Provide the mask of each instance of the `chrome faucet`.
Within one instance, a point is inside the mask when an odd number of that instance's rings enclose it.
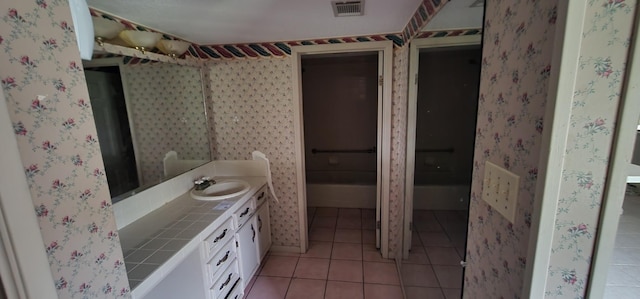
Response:
[[[194,180],[194,182],[195,190],[199,190],[197,191],[203,190],[216,183],[217,182],[209,177],[204,176]]]

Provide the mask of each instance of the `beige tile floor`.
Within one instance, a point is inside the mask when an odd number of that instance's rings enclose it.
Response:
[[[401,275],[407,299],[429,298],[438,299],[457,299],[461,298],[462,270],[460,263],[464,254],[467,221],[466,211],[444,211],[414,210],[414,224],[412,238],[412,246],[410,252],[409,259],[403,261],[401,265]]]
[[[394,261],[383,259],[375,246],[375,211],[366,209],[310,208],[308,213],[310,248],[306,254],[268,253],[262,267],[247,288],[245,298],[252,299],[324,299],[378,299],[398,299],[403,298],[400,282]]]
[[[310,248],[306,254],[269,253],[260,269],[247,288],[245,299],[288,299],[295,298],[310,299],[319,298],[372,299],[379,298],[390,299],[403,298],[400,281],[394,261],[382,258],[375,246],[375,210],[362,209],[310,208],[308,213]],[[464,253],[464,244],[466,233],[466,214],[462,211],[415,211],[412,248],[409,259],[402,262],[401,273],[407,299],[427,298],[444,299],[461,298],[462,269],[459,265]]]

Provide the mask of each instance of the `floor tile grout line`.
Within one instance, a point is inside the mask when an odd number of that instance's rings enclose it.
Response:
[[[294,277],[293,277],[295,274],[295,269],[296,269],[299,262],[300,257],[297,257],[296,264],[293,269],[293,272],[291,273],[291,277],[289,277],[289,283],[283,299],[286,298],[290,288],[293,282]]]

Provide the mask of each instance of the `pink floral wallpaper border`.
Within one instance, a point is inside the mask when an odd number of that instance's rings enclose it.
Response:
[[[413,15],[406,26],[404,28],[402,32],[403,40],[407,44],[420,33],[420,29],[424,27],[444,6],[449,0],[423,0],[422,2]]]
[[[478,35],[482,35],[482,29],[480,28],[478,29],[468,29],[448,30],[428,31],[424,31],[417,34],[415,38],[419,39],[420,38],[429,38],[444,37],[461,36]]]

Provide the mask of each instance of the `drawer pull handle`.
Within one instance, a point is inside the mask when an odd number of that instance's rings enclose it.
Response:
[[[227,230],[228,229],[224,229],[222,233],[214,239],[213,243],[216,243],[225,237]]]
[[[262,226],[262,220],[260,216],[258,216],[258,225],[259,223],[258,231],[261,232]]]
[[[262,193],[258,196],[257,200],[260,200],[264,198],[265,192],[260,192]]]
[[[227,251],[224,257],[219,260],[216,265],[217,266],[218,266],[223,263],[228,259],[230,252],[231,251]]]
[[[253,224],[251,224],[252,236],[252,242],[255,242],[256,231],[255,230]]]
[[[239,217],[242,217],[248,214],[250,209],[251,208],[247,207],[244,212],[241,213]]]
[[[227,285],[230,283],[232,277],[232,273],[231,272],[228,276],[228,277],[224,283],[220,286],[220,290],[221,290]]]

